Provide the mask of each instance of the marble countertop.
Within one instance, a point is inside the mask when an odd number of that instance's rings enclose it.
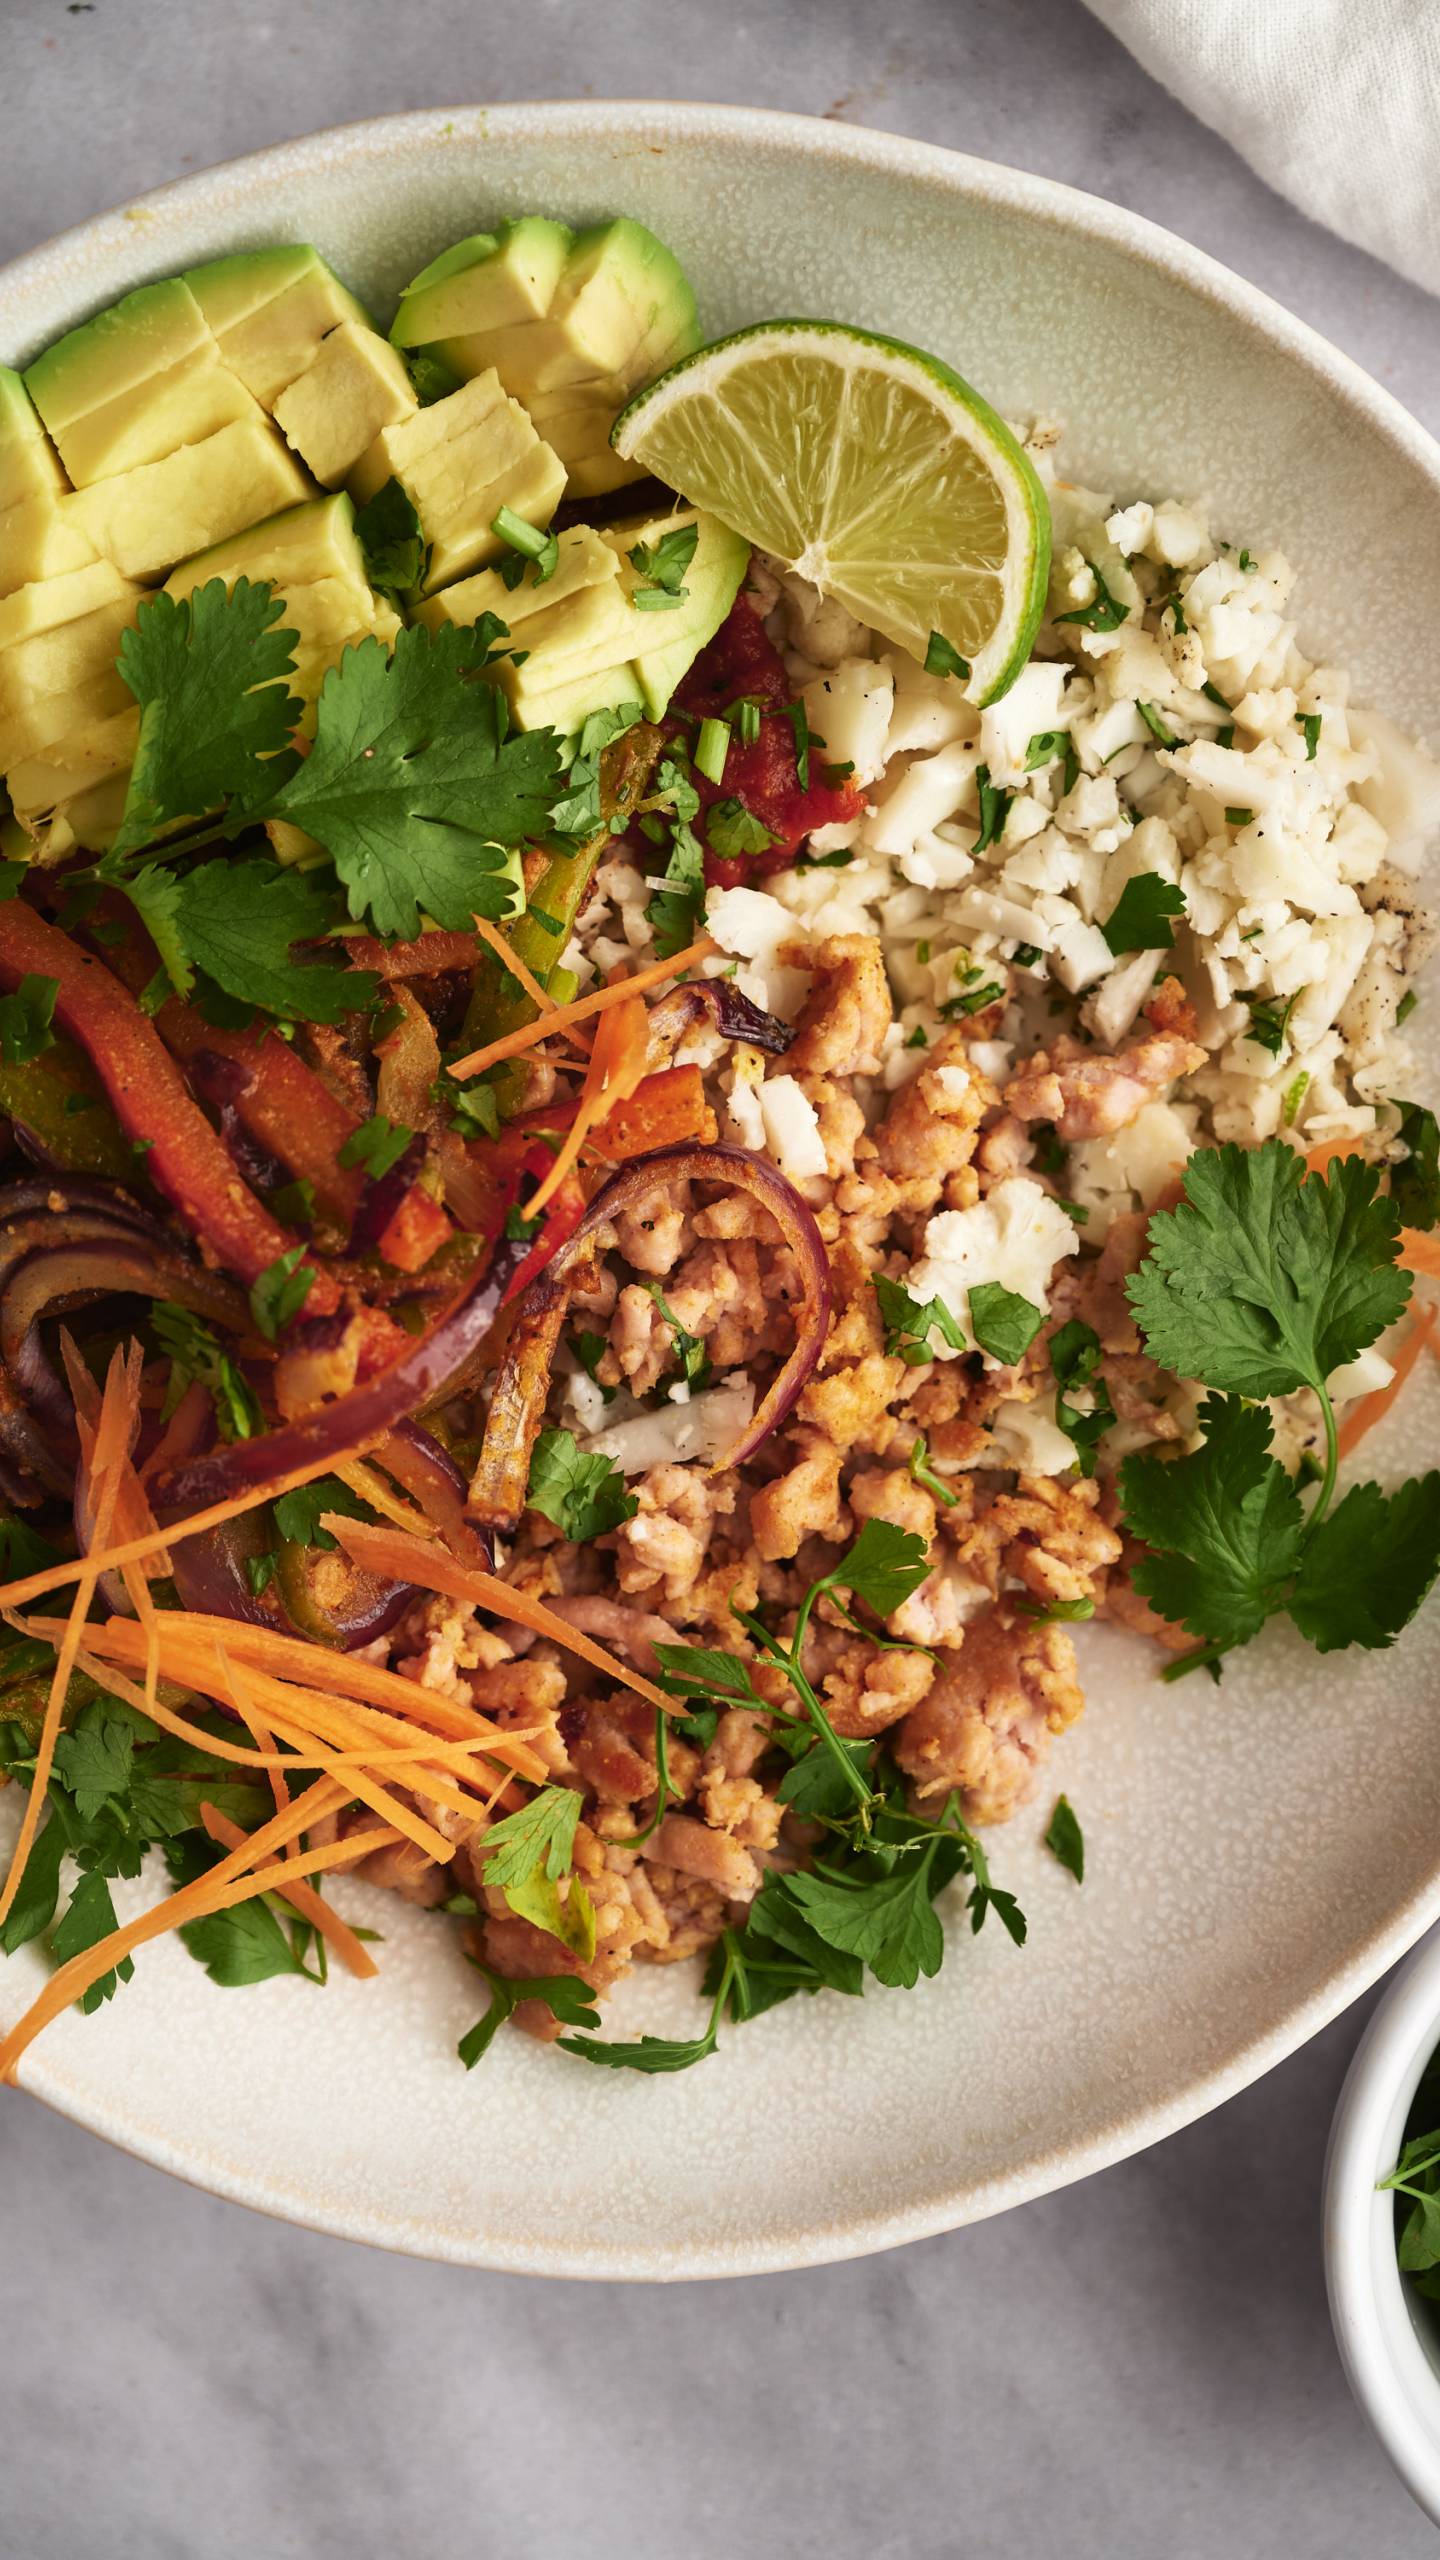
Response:
[[[477,2555],[584,2551],[596,2560],[718,2560],[741,2544],[800,2560],[951,2560],[956,2553],[1067,2560],[1294,2560],[1408,2560],[1435,2547],[1352,2408],[1330,2340],[1319,2255],[1319,2179],[1329,2116],[1368,2002],[1218,2114],[1132,2161],[993,2223],[853,2265],[708,2287],[632,2288],[533,2283],[388,2258],[269,2222],[165,2180],[10,2092],[0,2093],[0,2263],[6,2349],[0,2545],[11,2560],[332,2560],[394,2560],[430,2538]],[[92,0],[6,0],[0,259],[172,175],[326,123],[440,101],[603,94],[756,101],[894,129],[1041,171],[1145,212],[1242,271],[1349,351],[1432,427],[1440,428],[1440,333],[1428,298],[1302,220],[1160,90],[1069,0],[607,0],[533,0],[518,18],[489,0]]]

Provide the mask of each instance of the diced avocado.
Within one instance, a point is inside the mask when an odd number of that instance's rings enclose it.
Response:
[[[406,348],[426,346],[442,339],[507,326],[544,316],[550,307],[574,236],[566,225],[540,216],[525,216],[457,243],[423,269],[404,290],[391,333],[395,345]]]
[[[306,478],[284,444],[266,422],[241,421],[160,460],[93,484],[75,497],[75,511],[95,546],[129,576],[144,579],[160,576],[180,560],[255,523],[309,493]]]
[[[338,487],[382,430],[415,412],[418,404],[401,356],[370,328],[346,321],[325,336],[309,365],[275,402],[274,419],[295,452],[324,487]]]
[[[116,669],[91,680],[73,692],[38,698],[16,713],[0,717],[0,771],[7,772],[27,758],[44,753],[69,737],[134,706],[134,698]]]
[[[49,751],[26,758],[12,768],[5,780],[17,816],[35,843],[41,860],[57,859],[77,845],[99,850],[109,840],[119,819],[138,733],[139,710],[132,702],[130,710],[58,740]]]
[[[610,427],[631,394],[622,377],[608,376],[536,395],[528,405],[533,423],[567,467],[567,492],[571,498],[592,497],[608,493],[641,476],[639,466],[625,461],[610,447]]]
[[[615,553],[594,528],[578,524],[557,536],[557,561],[551,577],[537,584],[529,563],[515,588],[507,588],[499,569],[487,569],[448,587],[416,608],[414,619],[438,629],[445,621],[468,628],[488,612],[496,615],[513,632],[578,591],[609,581],[618,581],[619,569]]]
[[[749,547],[712,516],[684,507],[668,515],[618,526],[590,537],[611,555],[612,575],[578,585],[546,606],[545,590],[516,589],[528,605],[518,633],[526,653],[520,664],[500,658],[493,669],[518,727],[576,726],[593,710],[639,700],[649,718],[661,717],[679,680],[726,616],[745,573]],[[628,555],[637,548],[656,548],[666,535],[694,525],[697,547],[683,573],[684,595],[658,610],[635,604],[636,590],[657,584]],[[478,578],[465,583],[466,620],[487,606]]]
[[[186,280],[218,341],[226,364],[267,411],[310,363],[325,335],[346,321],[370,329],[370,316],[312,246],[296,245],[238,254],[186,272]]]
[[[86,566],[22,588],[0,603],[0,652],[32,633],[46,631],[95,611],[99,607],[125,596],[138,606],[140,591],[127,583],[109,560],[99,559]]]
[[[416,509],[430,553],[426,590],[430,593],[500,554],[505,546],[492,530],[494,516],[506,505],[536,526],[546,526],[564,489],[564,468],[535,432],[521,407],[505,395],[493,370],[465,383],[462,389],[382,431],[350,476],[351,493],[363,503],[392,477],[398,479]]]
[[[354,507],[344,492],[302,502],[251,526],[235,536],[181,562],[166,580],[167,592],[180,596],[218,576],[230,584],[239,577],[284,587],[336,578],[364,589],[367,582],[364,555],[354,530]]]
[[[35,700],[73,691],[114,666],[122,634],[135,619],[130,600],[124,598],[102,605],[94,612],[16,641],[0,655],[0,719],[15,715]]]
[[[227,425],[246,419],[263,424],[263,413],[211,345],[72,421],[60,434],[65,463],[77,489],[164,458],[183,445],[198,443]]]
[[[103,851],[110,844],[123,816],[129,781],[128,773],[120,773],[81,792],[55,810],[48,825],[39,834],[39,860],[49,863],[59,862],[78,850]]]
[[[19,372],[0,366],[0,512],[7,513],[33,497],[57,495],[67,487],[65,475]]]
[[[391,643],[400,624],[392,609],[372,602],[368,595],[336,580],[295,587],[285,593],[284,625],[296,633],[291,689],[310,707],[317,700],[327,670],[338,663],[348,645],[373,635]],[[301,723],[306,730],[313,728],[313,714]]]
[[[698,342],[694,292],[674,255],[642,224],[620,217],[578,234],[550,312],[553,320],[621,348],[632,354],[636,348]],[[620,364],[598,370],[621,370]]]
[[[0,515],[0,599],[26,586],[53,578],[92,563],[97,556],[93,545],[71,511],[68,493],[56,494],[46,491],[37,493]]]
[[[64,457],[66,429],[93,410],[130,395],[153,375],[163,374],[214,347],[205,318],[182,277],[140,287],[61,338],[27,369],[25,383],[47,429]]]

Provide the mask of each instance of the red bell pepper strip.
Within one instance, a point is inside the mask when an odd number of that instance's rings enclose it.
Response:
[[[160,1008],[155,1024],[168,1049],[187,1065],[205,1053],[229,1060],[252,1076],[247,1089],[236,1093],[233,1109],[247,1132],[295,1177],[310,1182],[318,1208],[348,1236],[365,1187],[364,1170],[339,1165],[338,1153],[361,1124],[287,1042],[268,1029],[226,1030],[211,1024],[189,1005],[173,999]]]
[[[0,985],[12,992],[31,973],[57,982],[54,1020],[90,1057],[126,1138],[145,1149],[145,1171],[189,1229],[222,1266],[250,1285],[300,1239],[275,1220],[243,1183],[224,1144],[191,1096],[153,1025],[115,975],[17,897],[0,906]],[[340,1305],[340,1292],[331,1273],[311,1262],[315,1274],[306,1302],[307,1315],[331,1313]]]

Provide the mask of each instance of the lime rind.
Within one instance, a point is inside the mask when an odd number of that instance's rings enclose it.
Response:
[[[931,630],[940,632],[971,664],[966,690],[978,703],[992,702],[1007,690],[1028,658],[1046,598],[1051,522],[1044,489],[1015,436],[986,400],[944,361],[892,337],[831,321],[781,320],[754,325],[688,355],[632,399],[614,422],[611,444],[804,574],[874,627],[921,659]],[[829,360],[830,432],[797,433],[795,414],[764,417],[766,358],[774,382],[818,343]],[[978,554],[959,564],[904,542],[908,506],[923,524],[929,472],[936,498],[958,522],[968,502],[981,513]],[[841,486],[865,488],[865,507],[843,527],[843,540],[865,546],[831,559],[823,535]],[[704,436],[677,479],[666,467],[686,442],[665,431],[704,393]],[[846,426],[886,454],[885,472],[844,472]],[[784,453],[789,474],[773,470],[756,486],[757,421],[765,444]],[[741,397],[727,405],[723,387],[733,375]],[[926,410],[936,413],[941,431],[929,437]]]

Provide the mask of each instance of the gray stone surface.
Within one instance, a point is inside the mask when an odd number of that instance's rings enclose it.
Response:
[[[272,2224],[163,2180],[11,2093],[0,2093],[0,2254],[5,2417],[0,2542],[6,2560],[394,2560],[434,2546],[478,2555],[585,2551],[599,2560],[715,2560],[745,2546],[792,2560],[946,2560],[959,2553],[1017,2560],[1293,2560],[1409,2560],[1434,2546],[1350,2406],[1325,2320],[1317,2222],[1324,2132],[1363,2014],[1357,2010],[1230,2107],[1138,2159],[997,2222],[857,2265],[709,2288],[635,2289],[535,2284],[392,2260]],[[1440,426],[1440,331],[1429,299],[1299,219],[1143,76],[1072,0],[553,0],[139,0],[4,0],[0,258],[172,175],[320,125],[415,104],[584,93],[761,102],[888,127],[1039,170],[1144,211],[1240,269],[1345,347],[1433,426]]]

